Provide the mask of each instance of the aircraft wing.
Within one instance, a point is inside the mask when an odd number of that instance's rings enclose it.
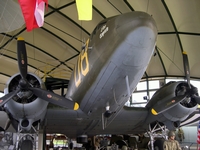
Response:
[[[144,133],[149,130],[149,125],[153,126],[157,121],[162,125],[167,125],[168,129],[173,128],[176,123],[182,123],[182,124],[191,118],[193,114],[189,116],[184,113],[184,110],[190,110],[187,108],[183,109],[183,108],[180,109],[181,105],[177,105],[176,107],[162,113],[156,116],[151,113],[150,110],[144,107],[132,107],[124,106],[120,111],[108,118],[103,117],[103,111],[102,115],[90,116],[86,115],[83,111],[79,110],[75,111],[69,109],[65,109],[57,106],[49,107],[48,108],[46,116],[46,133],[60,133],[64,134],[69,137],[75,138],[78,135],[86,135],[91,136],[89,135],[112,134],[135,134]],[[182,112],[183,116],[177,119],[173,109],[179,110]],[[181,118],[186,118],[184,120]],[[172,114],[169,113],[172,112]]]
[[[131,108],[124,106],[122,110],[118,114],[114,115],[107,120],[102,120],[103,117],[98,115],[96,116],[90,117],[84,114],[81,110],[75,111],[67,109],[65,109],[57,107],[52,107],[48,108],[46,116],[46,132],[49,133],[59,133],[61,132],[69,137],[76,137],[76,135],[81,135],[85,134],[89,135],[108,134],[134,134],[143,132],[147,131],[145,130],[147,129],[139,127],[144,123],[144,118],[146,118],[148,113],[147,109],[143,108]],[[104,122],[105,126],[103,124]]]

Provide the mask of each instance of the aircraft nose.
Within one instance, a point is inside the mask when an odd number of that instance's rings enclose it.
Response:
[[[144,12],[132,12],[124,15],[123,15],[116,20],[117,28],[117,30],[116,28],[118,34],[121,38],[125,38],[126,42],[133,44],[133,41],[138,41],[142,46],[149,45],[149,43],[147,41],[148,38],[152,38],[152,40],[156,40],[157,34],[157,29],[156,24],[153,18],[148,14]],[[136,45],[136,42],[135,43]]]
[[[145,68],[150,59],[154,49],[157,37],[157,30],[156,25],[154,20],[149,14],[142,12],[132,12],[124,15],[116,20],[116,22],[118,25],[116,28],[117,33],[118,37],[122,40],[119,40],[125,45],[123,49],[123,53],[126,53],[126,59],[123,60],[123,64],[126,66],[142,67]]]

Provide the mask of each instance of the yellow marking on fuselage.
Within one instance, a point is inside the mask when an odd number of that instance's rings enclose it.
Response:
[[[80,56],[79,54],[78,58],[78,62],[76,63],[79,65],[75,66],[74,72],[74,76],[75,86],[78,87],[80,85],[81,81],[80,67],[79,63],[80,59],[79,60]],[[77,80],[77,76],[78,74],[78,79]],[[77,72],[78,69],[78,73]],[[76,73],[77,73],[77,74],[76,75]]]
[[[88,53],[88,49],[89,39],[88,39],[85,46],[84,50],[82,50],[78,58],[77,64],[74,70],[74,76],[75,86],[78,87],[81,83],[82,80],[81,79],[82,75],[85,76],[88,74],[89,70],[89,66]],[[83,66],[85,60],[85,69]]]
[[[82,51],[81,58],[81,72],[85,77],[89,71],[89,66],[88,55],[87,51],[88,53],[88,49],[89,39],[88,39],[85,46],[85,50]],[[84,70],[83,68],[83,62],[85,58],[86,66]]]

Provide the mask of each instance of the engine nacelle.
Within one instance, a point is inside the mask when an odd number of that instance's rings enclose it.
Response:
[[[151,124],[151,120],[156,120],[163,123],[167,126],[168,129],[173,130],[178,127],[179,127],[180,123],[184,120],[192,113],[196,110],[198,105],[194,96],[198,96],[198,94],[194,86],[192,84],[191,87],[192,91],[190,89],[187,82],[179,81],[181,82],[170,82],[165,85],[156,92],[148,103],[146,107],[149,109],[150,113],[147,118],[147,122]],[[156,105],[157,109],[159,107],[163,109],[159,115],[152,114],[151,109],[155,107]],[[179,102],[177,97],[183,97]],[[169,108],[168,105],[172,105]]]
[[[160,122],[164,123],[169,130],[174,130],[179,127],[182,121],[183,121],[191,114],[197,109],[197,105],[193,107],[189,108],[186,107],[181,104],[177,104],[177,105],[170,109],[162,113],[157,116],[153,116],[156,117],[157,117],[157,121]]]
[[[29,131],[31,128],[32,124],[36,121],[41,121],[43,120],[45,116],[48,103],[48,102],[45,101],[39,98],[35,95],[29,90],[21,90],[7,103],[5,105],[5,109],[11,114],[12,118],[13,118],[18,121],[21,128],[22,129],[26,131]],[[19,84],[21,77],[19,73],[11,77],[9,81],[7,82],[6,87],[4,90],[5,95],[6,94],[11,92],[15,90]],[[27,75],[27,80],[30,85],[30,86],[35,87],[46,89],[45,88],[43,81],[38,77],[35,74],[29,73]]]

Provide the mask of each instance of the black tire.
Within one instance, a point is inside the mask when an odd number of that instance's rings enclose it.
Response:
[[[128,146],[128,144],[123,140],[119,140],[115,143],[119,146],[120,150],[123,146]]]
[[[21,150],[33,150],[33,144],[31,140],[24,140],[23,142],[22,140],[21,146]]]
[[[154,143],[154,150],[164,150],[163,147],[164,141],[166,140],[162,139],[157,139]]]
[[[86,137],[77,137],[76,141],[77,139],[77,143],[79,143],[83,144],[88,142],[88,138]]]

